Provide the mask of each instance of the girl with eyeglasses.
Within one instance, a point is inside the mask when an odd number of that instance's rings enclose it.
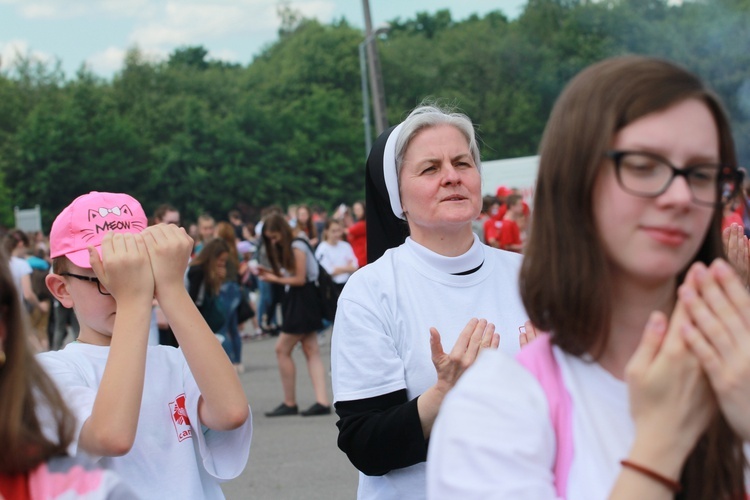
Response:
[[[729,123],[717,97],[695,75],[667,61],[632,56],[606,60],[583,71],[568,84],[556,103],[544,133],[531,229],[520,276],[521,296],[533,323],[544,332],[512,361],[497,353],[487,353],[468,371],[446,399],[431,440],[428,461],[428,495],[433,498],[596,499],[642,498],[745,499],[743,443],[750,439],[750,300],[739,278],[722,258],[721,224],[722,206],[741,185]]]

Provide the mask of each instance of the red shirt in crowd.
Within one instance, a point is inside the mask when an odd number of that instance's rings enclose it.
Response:
[[[511,246],[517,246],[522,245],[522,241],[518,224],[514,221],[510,219],[503,219],[499,235],[499,248],[504,250],[519,251],[519,248],[508,248]]]
[[[358,262],[359,268],[364,267],[367,263],[367,251],[366,228],[366,224],[365,220],[359,220],[350,226],[347,231],[347,242],[351,245]]]

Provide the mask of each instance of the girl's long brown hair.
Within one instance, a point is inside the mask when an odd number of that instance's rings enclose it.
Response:
[[[283,268],[290,272],[294,272],[295,266],[295,259],[292,248],[292,242],[294,238],[294,232],[284,217],[279,214],[273,214],[264,219],[262,234],[268,257],[274,272],[278,274]],[[267,232],[278,232],[281,236],[281,240],[276,244],[272,244],[267,236]]]
[[[217,223],[216,230],[216,237],[222,239],[227,243],[229,250],[229,258],[234,266],[234,269],[239,268],[239,255],[237,249],[237,240],[234,227],[229,222],[224,221]]]
[[[532,322],[542,330],[553,332],[552,341],[566,352],[578,356],[590,352],[596,359],[607,347],[612,306],[610,290],[612,285],[604,249],[595,227],[592,203],[594,183],[601,168],[605,165],[604,156],[617,132],[629,124],[648,114],[666,109],[687,99],[697,99],[706,104],[714,118],[719,136],[720,160],[723,165],[736,166],[735,149],[727,117],[719,100],[695,75],[670,62],[646,57],[627,56],[603,61],[584,70],[570,82],[557,101],[545,129],[540,148],[540,161],[532,223],[520,276],[520,290],[523,301]],[[687,460],[682,473],[683,493],[677,498],[694,499],[725,499],[744,498],[743,468],[745,463],[741,442],[720,414],[710,425]],[[693,260],[707,263],[723,255],[720,233],[722,210],[717,207],[705,240]],[[678,278],[678,284],[684,277],[684,272]]]
[[[230,250],[228,244],[222,238],[214,238],[205,244],[198,255],[191,261],[190,266],[193,267],[200,266],[203,270],[204,280],[207,290],[211,291],[214,295],[218,294],[223,280],[223,278],[216,273],[216,269],[215,262],[224,254],[228,254]]]
[[[299,218],[297,218],[297,229],[307,235],[308,239],[312,240],[318,237],[317,227],[313,221],[313,215],[311,210],[309,206],[305,205],[300,205],[297,209],[297,216],[300,210],[306,210],[308,214],[308,220],[303,224],[300,223]]]
[[[10,231],[4,236],[3,241],[3,247],[9,258],[19,243],[23,243],[23,246],[27,248],[30,246],[30,241],[26,233],[19,229],[15,229]]]
[[[54,383],[35,359],[27,341],[29,335],[27,322],[22,312],[21,304],[8,267],[8,256],[0,249],[0,329],[4,331],[3,349],[6,355],[6,362],[0,366],[0,451],[0,474],[24,473],[55,456],[62,456],[73,439],[75,418],[64,402]],[[42,433],[42,424],[38,415],[40,408],[48,416],[57,439],[49,439]]]

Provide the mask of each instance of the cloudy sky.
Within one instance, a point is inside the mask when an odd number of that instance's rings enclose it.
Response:
[[[125,51],[136,44],[150,57],[163,58],[175,48],[186,45],[202,45],[209,50],[209,57],[247,64],[266,45],[276,40],[279,21],[276,14],[277,0],[0,0],[0,71],[7,70],[18,51],[47,60],[59,58],[68,77],[72,77],[81,64],[85,63],[97,74],[108,78],[120,69]],[[369,0],[374,26],[397,17],[407,19],[422,11],[433,12],[447,7],[455,20],[461,20],[473,13],[484,14],[498,8],[513,19],[520,14],[526,0]],[[362,27],[364,22],[361,0],[291,0],[289,5],[309,18],[316,18],[324,23],[344,17],[352,25]]]

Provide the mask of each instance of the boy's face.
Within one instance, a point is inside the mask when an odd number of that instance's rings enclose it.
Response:
[[[213,220],[199,220],[198,230],[202,241],[206,242],[214,238],[215,232],[215,225]]]
[[[84,280],[64,274],[71,274],[88,277],[95,277],[94,271],[90,268],[83,268],[67,262],[67,271],[62,275],[54,274],[47,276],[47,285],[65,307],[73,307],[80,326],[79,338],[84,342],[100,345],[109,345],[113,331],[117,305],[114,297],[100,293],[97,283]],[[103,292],[107,292],[105,287],[99,284]]]

